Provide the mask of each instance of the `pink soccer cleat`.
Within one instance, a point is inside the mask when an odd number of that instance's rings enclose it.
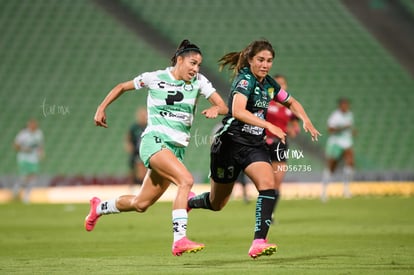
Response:
[[[196,196],[196,194],[195,193],[190,191],[189,193],[187,202],[190,200],[192,198]],[[188,202],[187,204],[187,210],[186,208],[187,212],[187,213],[191,211],[193,209],[189,207],[188,204]]]
[[[85,224],[85,229],[88,231],[92,231],[94,228],[98,219],[101,216],[96,213],[96,209],[99,204],[101,201],[99,198],[95,197],[93,197],[90,201],[90,210],[88,215],[86,216],[84,226]]]
[[[258,257],[265,255],[269,256],[276,252],[277,248],[277,245],[275,244],[271,244],[267,243],[267,240],[263,239],[256,239],[254,240],[253,240],[252,244],[249,250],[249,256],[255,259]]]
[[[205,248],[205,245],[201,243],[196,243],[191,241],[186,237],[184,237],[179,240],[173,243],[172,250],[172,254],[175,256],[180,256],[184,253],[188,253],[190,252],[195,253]]]

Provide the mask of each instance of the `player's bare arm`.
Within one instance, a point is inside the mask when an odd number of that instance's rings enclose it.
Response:
[[[215,92],[208,98],[209,102],[213,105],[211,107],[202,111],[201,113],[207,117],[205,118],[215,118],[219,115],[223,115],[227,113],[228,112],[228,108],[223,100],[220,95],[216,92]]]
[[[120,83],[113,88],[108,94],[98,107],[94,117],[95,125],[107,128],[105,109],[122,94],[127,91],[135,89],[134,84],[132,80],[126,82]]]
[[[295,99],[292,96],[283,104],[287,107],[293,112],[295,116],[302,120],[303,124],[303,129],[304,127],[305,132],[309,132],[311,136],[313,141],[317,141],[318,140],[318,136],[321,136],[320,132],[314,127],[311,121],[305,111],[302,105]]]

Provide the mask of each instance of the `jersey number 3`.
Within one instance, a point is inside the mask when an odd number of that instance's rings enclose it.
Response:
[[[168,91],[168,95],[166,99],[165,100],[167,105],[174,105],[174,102],[178,102],[183,100],[184,96],[180,91]]]

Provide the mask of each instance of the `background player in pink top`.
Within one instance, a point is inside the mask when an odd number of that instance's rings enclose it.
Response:
[[[266,129],[266,143],[268,148],[269,148],[272,165],[274,172],[274,185],[276,202],[274,208],[275,210],[280,194],[280,187],[287,170],[286,164],[288,156],[288,146],[287,137],[284,143],[276,136]],[[286,133],[288,138],[294,138],[300,131],[300,126],[297,118],[290,109],[275,101],[271,101],[267,110],[266,120],[271,123],[282,129],[282,131]],[[285,76],[278,74],[273,77],[283,90],[287,91],[287,81]]]

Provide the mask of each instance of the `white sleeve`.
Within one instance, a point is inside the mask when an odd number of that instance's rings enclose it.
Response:
[[[216,90],[212,85],[212,83],[203,75],[199,73],[198,76],[198,80],[200,84],[200,90],[202,95],[204,96],[208,99]]]
[[[149,82],[150,73],[148,73],[147,72],[139,75],[133,79],[134,85],[136,90],[138,90],[142,88],[147,87]]]
[[[21,145],[23,140],[22,140],[24,135],[22,131],[20,131],[15,138],[14,143],[18,145]]]
[[[337,117],[336,112],[335,112],[331,114],[328,120],[328,127],[330,128],[334,128],[338,127],[338,121]]]

